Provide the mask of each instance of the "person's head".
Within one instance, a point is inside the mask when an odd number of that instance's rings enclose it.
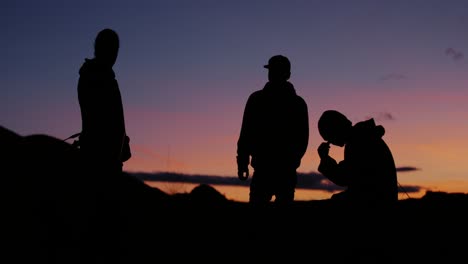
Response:
[[[268,64],[263,67],[268,69],[268,77],[269,81],[288,81],[291,75],[291,64],[288,58],[282,55],[275,55],[269,59]]]
[[[321,116],[318,122],[318,129],[320,134],[324,140],[328,142],[337,146],[343,147],[345,145],[349,135],[350,130],[352,127],[352,123],[346,116],[339,112],[335,110],[326,110]]]
[[[106,28],[99,32],[96,37],[94,44],[94,54],[97,59],[108,65],[113,66],[115,63],[117,58],[119,47],[119,38],[117,34],[114,30]]]

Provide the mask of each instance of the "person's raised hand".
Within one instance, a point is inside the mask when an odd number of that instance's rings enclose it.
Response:
[[[318,154],[321,159],[327,158],[329,155],[330,143],[326,142],[322,142],[324,143],[321,143],[317,150]]]

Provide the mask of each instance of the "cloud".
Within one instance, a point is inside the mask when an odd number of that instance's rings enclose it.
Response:
[[[379,78],[379,80],[384,81],[398,80],[402,80],[407,79],[407,76],[404,74],[396,73],[392,73],[383,76]]]
[[[397,168],[397,172],[404,172],[415,171],[420,170],[419,168],[407,166],[402,166],[404,167],[399,167]]]
[[[330,192],[332,192],[344,190],[344,188],[337,185],[333,183],[324,177],[322,174],[314,172],[311,172],[307,173],[298,173],[298,177],[297,188],[300,189],[307,189],[320,190]]]
[[[197,184],[241,186],[249,187],[251,178],[243,182],[234,176],[222,176],[190,174],[186,174],[166,172],[157,172],[153,173],[139,172],[135,172],[130,174],[143,181],[168,182],[179,182]],[[311,172],[307,173],[298,173],[297,189],[302,189],[324,191],[332,193],[346,189],[333,183],[327,179],[322,174],[315,172]],[[419,192],[422,188],[418,186],[407,186],[401,187],[399,191],[408,193],[415,192]]]
[[[398,191],[400,192],[398,193],[416,193],[420,192],[423,188],[420,186],[408,185],[404,185],[406,186],[399,185]]]
[[[463,52],[455,50],[454,48],[448,48],[445,50],[445,54],[450,57],[455,61],[459,61],[463,59],[464,57],[464,56]]]
[[[188,174],[165,172],[146,173],[144,172],[138,172],[134,173],[128,173],[139,179],[145,181],[168,182],[180,182],[198,184],[221,185],[249,186],[250,181],[240,181],[237,177],[221,176],[208,175]]]
[[[135,172],[131,173],[128,173],[143,181],[170,182],[180,182],[198,184],[220,185],[241,186],[250,186],[251,175],[248,180],[244,181],[239,180],[236,176],[223,176],[190,174],[186,174],[166,172],[147,173],[145,172]],[[345,189],[332,183],[322,175],[319,173],[311,172],[309,173],[298,173],[298,179],[297,188],[299,189],[320,190],[329,192],[333,192]]]
[[[387,112],[380,112],[376,114],[371,116],[366,116],[366,119],[374,118],[375,121],[391,121],[395,120],[395,118],[391,113]]]
[[[409,197],[408,193],[416,193],[420,192],[424,188],[420,186],[411,185],[407,185],[403,186],[399,184],[398,185],[398,192],[401,193],[406,193]],[[404,166],[400,167],[397,167],[396,169],[397,173],[401,173],[415,171],[421,170],[419,168],[408,166]]]

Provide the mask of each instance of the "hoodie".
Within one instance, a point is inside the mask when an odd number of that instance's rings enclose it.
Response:
[[[309,135],[308,114],[307,106],[305,102],[301,97],[297,95],[293,85],[289,82],[267,82],[263,89],[253,92],[248,99],[244,112],[240,136],[237,145],[237,154],[240,160],[247,166],[250,157],[252,158],[251,164],[254,169],[265,168],[275,168],[296,169],[300,166],[301,160],[307,148]]]
[[[383,139],[385,132],[384,126],[376,125],[374,119],[370,119],[355,124],[352,128],[350,137],[345,146],[344,153],[344,160],[338,163],[330,157],[321,161],[319,167],[319,171],[336,184],[347,188],[347,196],[352,200],[360,203],[369,202],[378,204],[387,203],[395,203],[398,199],[398,193],[396,169],[393,157],[389,148]]]
[[[121,96],[118,84],[112,67],[107,66],[94,59],[86,59],[79,71],[78,96],[82,121],[82,133],[80,137],[81,149],[89,154],[94,156],[104,162],[120,162],[120,153],[125,135],[125,124],[123,108]]]

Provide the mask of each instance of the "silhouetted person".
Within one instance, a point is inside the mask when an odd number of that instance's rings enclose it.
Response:
[[[326,142],[322,143],[318,148],[318,153],[321,158],[318,170],[320,172],[331,181],[336,184],[348,188],[344,191],[336,194],[332,196],[332,200],[342,201],[346,204],[354,208],[386,208],[393,207],[398,200],[398,192],[396,168],[391,151],[385,142],[382,138],[385,132],[384,126],[376,125],[373,118],[353,124],[346,116],[339,112],[334,110],[328,110],[323,113],[318,122],[318,129],[321,136]],[[329,155],[330,144],[342,147],[344,146],[344,159],[338,163]]]
[[[79,71],[78,94],[82,123],[82,131],[79,139],[81,152],[83,160],[84,172],[94,176],[94,180],[89,188],[90,205],[92,213],[90,235],[88,243],[95,253],[104,258],[114,255],[118,252],[119,233],[123,222],[120,216],[122,192],[123,162],[131,158],[126,134],[123,105],[120,91],[113,69],[119,50],[119,38],[116,32],[111,29],[104,29],[97,34],[94,44],[94,58],[85,60]],[[104,248],[112,248],[113,252],[107,254],[101,253],[99,247],[103,244],[109,244]]]
[[[256,205],[267,205],[275,195],[275,204],[287,204],[294,201],[295,189],[297,181],[297,168],[301,165],[301,160],[307,149],[309,133],[308,110],[306,102],[296,92],[293,84],[289,82],[291,71],[291,65],[288,57],[277,55],[270,58],[268,62],[264,67],[268,69],[268,80],[263,89],[253,92],[249,97],[245,107],[240,134],[237,144],[237,154],[238,176],[240,180],[246,180],[249,176],[249,163],[254,170],[250,186],[249,203]]]
[[[110,29],[104,29],[98,33],[94,45],[94,58],[90,59],[86,59],[79,72],[80,76],[78,83],[78,95],[82,121],[82,129],[80,137],[80,148],[87,162],[93,165],[93,169],[102,169],[112,172],[122,172],[123,161],[129,158],[128,152],[124,158],[122,151],[126,145],[128,138],[126,135],[123,105],[117,80],[115,78],[115,74],[112,68],[116,61],[119,48],[119,39],[117,33]]]

